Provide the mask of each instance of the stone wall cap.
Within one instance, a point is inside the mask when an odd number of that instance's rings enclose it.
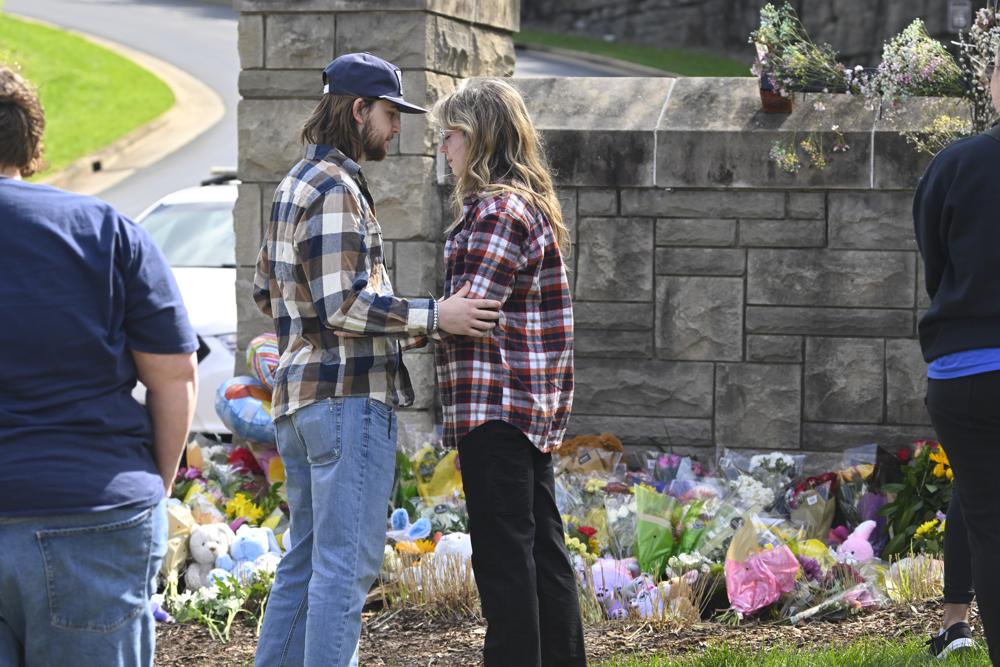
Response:
[[[571,77],[515,78],[510,82],[521,91],[536,126],[544,129],[653,131],[676,79],[667,77]]]

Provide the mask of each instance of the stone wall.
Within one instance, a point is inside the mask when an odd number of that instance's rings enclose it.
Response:
[[[720,447],[809,451],[815,467],[827,465],[846,447],[871,442],[894,444],[932,435],[923,405],[925,369],[915,337],[916,320],[927,303],[910,221],[911,193],[926,162],[857,99],[841,95],[798,96],[792,115],[762,114],[755,79],[621,78],[617,79],[516,79],[546,143],[575,248],[570,258],[576,313],[577,389],[570,433],[613,432],[630,445],[709,453]],[[427,9],[355,12],[364,3],[345,0],[312,0],[274,13],[263,0],[238,0],[241,6],[240,196],[236,210],[239,264],[240,346],[268,326],[249,301],[252,268],[274,185],[299,155],[297,127],[316,99],[320,67],[345,48],[369,48],[404,64],[407,95],[426,103],[455,86],[460,77],[482,73],[508,74],[512,66],[509,32],[516,27],[516,15],[490,22],[473,12],[459,19]],[[397,290],[410,297],[439,292],[447,187],[435,173],[434,142],[421,117],[408,117],[389,160],[365,166],[375,193]],[[773,141],[797,142],[810,137],[827,147],[829,167],[786,174],[767,158]],[[428,429],[434,413],[433,368],[427,353],[407,354],[418,392],[418,410],[406,413],[406,420]],[[851,146],[846,153],[832,153],[834,123]],[[906,117],[912,125],[926,122],[926,104],[917,104]],[[431,0],[396,0],[395,5],[415,6]],[[362,24],[371,38],[358,40]]]
[[[719,447],[806,450],[817,467],[836,458],[844,448],[869,442],[897,444],[932,435],[924,407],[925,369],[914,333],[918,315],[927,304],[910,218],[912,191],[927,160],[913,153],[897,133],[854,98],[843,95],[797,95],[792,115],[762,114],[755,79],[610,79],[516,80],[543,134],[576,247],[572,257],[577,331],[577,392],[570,432],[612,432],[629,444],[703,452]],[[799,141],[809,137],[826,145],[829,165],[824,171],[806,167],[794,175],[777,170],[767,156],[773,141]],[[832,153],[834,123],[851,146],[846,153]],[[927,103],[909,109],[908,123],[923,123]]]
[[[599,37],[611,35],[618,39],[663,47],[692,47],[745,55],[749,67],[754,52],[747,45],[747,36],[759,23],[759,10],[768,0],[701,0],[697,2],[670,0],[522,0],[522,16],[526,27],[560,32],[567,31]],[[844,63],[874,65],[879,62],[883,43],[898,33],[916,17],[924,19],[930,33],[948,43],[955,35],[948,33],[948,2],[940,0],[790,0],[815,42],[828,42],[841,53]],[[776,5],[783,0],[771,0]]]
[[[239,176],[242,182],[234,212],[237,238],[238,370],[248,340],[273,326],[257,310],[250,298],[255,262],[276,185],[303,153],[298,132],[322,94],[321,70],[338,54],[367,50],[400,66],[406,99],[429,108],[439,97],[453,90],[460,79],[472,76],[509,76],[514,70],[514,51],[510,35],[519,28],[519,8],[516,0],[391,0],[375,4],[364,0],[234,0],[239,17],[240,91],[242,98],[238,110]],[[385,250],[395,289],[405,296],[422,296],[439,289],[437,271],[443,217],[441,192],[435,185],[436,134],[424,115],[403,114],[401,133],[393,142],[387,160],[364,164],[386,241]],[[433,366],[429,352],[408,355],[407,364],[419,387],[416,407],[403,417],[425,431],[433,427]]]

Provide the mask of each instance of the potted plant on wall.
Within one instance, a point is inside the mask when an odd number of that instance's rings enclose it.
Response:
[[[759,78],[762,107],[765,112],[787,113],[791,111],[791,93],[796,92],[846,92],[848,82],[845,67],[837,61],[837,52],[828,44],[817,45],[809,36],[791,5],[786,2],[779,8],[769,3],[760,10],[760,26],[750,34],[749,42],[755,45],[757,56],[751,68],[752,73]]]

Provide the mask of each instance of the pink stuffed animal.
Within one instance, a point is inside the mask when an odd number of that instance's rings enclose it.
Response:
[[[837,547],[836,553],[838,561],[850,563],[860,563],[874,559],[874,550],[869,539],[876,526],[876,521],[868,520],[858,525],[842,544]]]

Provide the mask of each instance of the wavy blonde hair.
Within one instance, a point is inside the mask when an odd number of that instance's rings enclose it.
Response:
[[[570,244],[569,232],[565,226],[539,135],[530,118],[521,95],[512,85],[501,79],[484,79],[475,81],[437,102],[432,111],[432,118],[442,129],[462,131],[467,143],[465,172],[458,175],[454,195],[455,208],[461,212],[464,199],[469,195],[490,196],[508,192],[519,194],[541,211],[552,225],[556,240],[563,252],[568,252]],[[449,229],[460,223],[460,217]]]

